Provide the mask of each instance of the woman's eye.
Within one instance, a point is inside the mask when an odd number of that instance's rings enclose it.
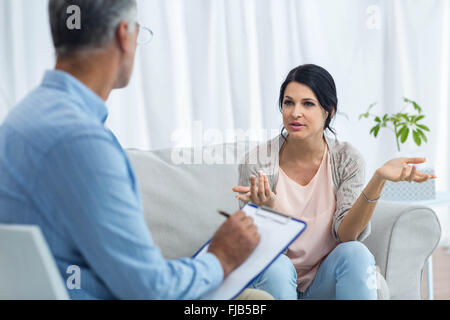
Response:
[[[291,105],[294,103],[292,101],[286,100],[285,102],[284,100],[284,105]]]
[[[308,106],[314,106],[314,103],[310,102],[305,102],[305,105]]]

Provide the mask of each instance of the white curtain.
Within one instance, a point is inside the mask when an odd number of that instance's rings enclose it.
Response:
[[[216,130],[215,139],[234,129],[251,129],[272,135],[280,130],[281,118],[277,103],[280,85],[289,71],[300,64],[313,63],[323,66],[333,75],[337,85],[340,111],[333,125],[340,139],[349,141],[366,156],[368,180],[377,167],[394,154],[396,146],[393,134],[385,130],[375,139],[369,135],[370,120],[357,120],[372,102],[379,102],[374,112],[382,114],[400,111],[403,107],[402,96],[419,102],[426,116],[424,123],[431,128],[427,144],[417,149],[411,142],[402,149],[409,154],[426,155],[430,166],[434,168],[439,178],[436,182],[438,190],[446,190],[450,187],[449,156],[449,73],[450,3],[446,0],[168,0],[142,0],[138,2],[140,23],[151,28],[155,34],[152,44],[139,48],[133,77],[128,88],[114,92],[107,103],[110,111],[108,125],[126,148],[155,149],[184,145],[198,144],[201,133],[211,129]],[[7,111],[41,81],[43,72],[53,67],[54,59],[47,13],[47,0],[0,0],[0,121]],[[441,221],[444,232],[450,227],[450,221],[443,212]],[[205,135],[203,143],[221,142]]]

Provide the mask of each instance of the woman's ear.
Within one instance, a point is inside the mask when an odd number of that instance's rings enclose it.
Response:
[[[330,116],[331,120],[333,118],[335,114],[335,110],[336,110],[334,106],[332,109],[331,118]]]

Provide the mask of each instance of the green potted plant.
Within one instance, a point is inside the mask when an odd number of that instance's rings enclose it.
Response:
[[[370,134],[377,138],[381,129],[385,128],[391,130],[395,139],[398,155],[401,151],[401,145],[408,141],[408,138],[412,137],[414,143],[419,147],[424,143],[429,142],[425,133],[430,132],[430,128],[423,123],[425,116],[422,112],[422,109],[418,103],[410,99],[404,97],[403,100],[406,104],[404,108],[398,113],[379,115],[372,114],[371,111],[378,103],[372,103],[369,107],[367,111],[359,116],[359,120],[372,117],[374,121],[374,125],[370,130]],[[421,184],[404,182],[394,183],[387,182],[382,194],[382,199],[387,200],[407,201],[410,200],[426,200],[435,198],[435,184],[433,179]],[[434,169],[421,169],[422,172],[434,174]],[[414,112],[405,112],[406,108],[413,108]]]
[[[420,122],[426,117],[422,113],[422,109],[416,102],[404,97],[404,102],[411,104],[416,112],[415,114],[410,114],[403,111],[409,106],[407,105],[403,110],[398,113],[392,114],[385,114],[381,117],[370,113],[371,109],[378,103],[374,103],[370,105],[366,113],[364,113],[359,116],[359,120],[365,118],[374,117],[375,126],[371,128],[370,133],[376,138],[379,132],[383,128],[391,129],[394,133],[398,152],[401,151],[400,145],[405,143],[410,135],[410,133],[415,143],[420,147],[423,141],[428,142],[425,131],[429,132],[431,130],[425,125]]]

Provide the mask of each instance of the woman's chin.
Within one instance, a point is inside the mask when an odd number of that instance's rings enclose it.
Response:
[[[289,129],[291,130],[286,130],[288,131],[288,135],[290,136],[297,137],[305,137],[305,130],[295,130]]]
[[[287,130],[288,132],[288,134],[291,140],[305,141],[309,139],[310,139],[311,135],[310,133],[304,130],[298,130],[300,131],[294,130]]]

